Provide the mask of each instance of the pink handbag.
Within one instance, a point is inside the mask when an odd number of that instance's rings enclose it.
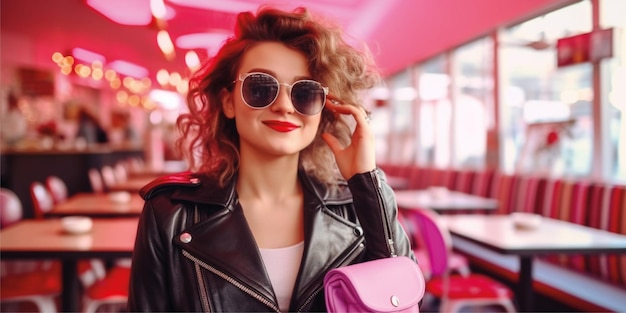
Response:
[[[326,274],[324,281],[325,299],[328,312],[419,312],[419,304],[425,292],[425,282],[421,271],[416,262],[405,256],[380,259],[333,269]]]

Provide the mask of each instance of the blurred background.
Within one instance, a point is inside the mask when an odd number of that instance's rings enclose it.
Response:
[[[626,180],[626,124],[623,119],[626,98],[621,87],[625,85],[623,0],[549,0],[515,1],[481,0],[470,1],[352,0],[348,1],[297,1],[271,3],[288,10],[301,5],[345,27],[350,37],[346,39],[355,46],[368,45],[386,81],[366,95],[366,104],[373,111],[379,162],[442,167],[496,168],[508,172],[528,172],[573,177],[591,177],[601,180],[622,181]],[[135,0],[131,1],[81,0],[3,0],[1,4],[1,64],[3,186],[11,186],[7,154],[43,150],[68,152],[99,147],[121,150],[136,150],[151,167],[162,167],[165,161],[179,159],[172,146],[177,134],[173,126],[178,115],[183,110],[188,77],[203,62],[210,58],[232,31],[237,12],[256,9],[263,1]]]

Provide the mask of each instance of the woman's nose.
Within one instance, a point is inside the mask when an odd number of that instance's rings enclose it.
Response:
[[[290,86],[286,84],[281,84],[279,90],[277,97],[273,104],[271,106],[271,110],[277,112],[292,113],[296,111],[291,100],[290,94],[291,94]]]

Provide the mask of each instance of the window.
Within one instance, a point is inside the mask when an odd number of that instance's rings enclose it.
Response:
[[[462,168],[467,167],[480,168],[485,166],[487,134],[487,128],[493,128],[494,105],[493,60],[493,42],[491,37],[483,38],[461,47],[454,51],[453,89],[454,109],[453,119],[454,131],[453,158],[452,162],[454,166]]]
[[[450,96],[450,86],[451,80],[448,71],[448,60],[446,55],[441,55],[421,64],[417,72],[418,108],[419,112],[417,112],[419,124],[417,130],[417,134],[420,145],[420,156],[417,161],[421,165],[444,167],[450,166],[451,154],[450,144],[451,140],[451,124],[452,108]]]
[[[612,58],[603,61],[602,65],[601,90],[607,90],[608,95],[604,100],[601,107],[604,109],[602,113],[602,120],[604,124],[608,125],[608,131],[609,135],[605,144],[609,148],[605,150],[608,154],[605,159],[608,163],[607,169],[604,174],[610,178],[619,181],[626,182],[626,88],[626,47],[626,20],[623,12],[626,12],[626,2],[622,0],[603,0],[600,4],[600,22],[601,28],[617,28],[622,31],[615,32],[614,35],[621,35],[621,38],[615,38],[617,43],[622,42],[623,46],[616,50],[618,54]]]
[[[589,62],[557,69],[555,44],[557,39],[591,31],[592,22],[591,5],[590,1],[582,1],[514,26],[502,32],[500,48],[500,109],[501,167],[506,172],[539,173],[574,176],[588,176],[591,170],[593,134],[592,103],[593,99],[592,84],[592,67]]]

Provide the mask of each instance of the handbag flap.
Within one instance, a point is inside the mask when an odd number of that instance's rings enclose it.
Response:
[[[405,256],[380,259],[351,265],[334,269],[328,272],[325,278],[325,283],[327,295],[333,292],[327,288],[350,288],[347,292],[357,297],[363,303],[360,303],[374,311],[382,312],[399,311],[417,305],[424,295],[425,289],[425,282],[421,271],[416,262]]]

